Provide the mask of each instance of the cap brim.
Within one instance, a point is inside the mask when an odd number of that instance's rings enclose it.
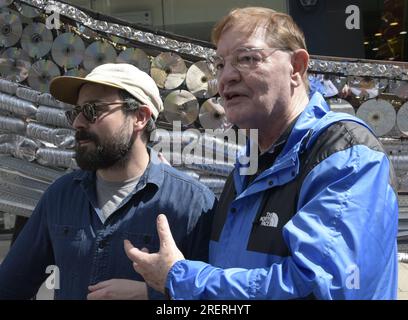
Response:
[[[89,83],[104,85],[110,87],[121,89],[121,87],[106,83],[101,81],[97,81],[89,80],[85,78],[66,76],[60,76],[53,79],[50,84],[50,93],[58,100],[68,104],[75,105],[78,99],[79,91],[82,85]]]

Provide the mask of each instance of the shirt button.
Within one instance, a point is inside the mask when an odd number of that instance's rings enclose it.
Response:
[[[268,184],[271,186],[275,183],[271,180],[267,182],[269,183]]]
[[[98,247],[99,249],[103,249],[106,245],[106,240],[101,240],[99,243]]]
[[[234,213],[236,213],[236,208],[232,207],[234,208],[231,208],[231,212]]]

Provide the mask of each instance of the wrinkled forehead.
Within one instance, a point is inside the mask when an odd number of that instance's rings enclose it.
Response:
[[[241,29],[241,24],[232,25],[228,24],[223,29],[217,44],[217,52],[228,44],[235,43],[237,47],[242,46],[246,46],[246,43],[251,43],[253,42],[252,46],[260,46],[265,43],[268,46],[272,46],[274,41],[270,35],[269,35],[267,27],[264,25],[258,25],[253,28],[247,28],[244,24]]]
[[[266,41],[271,39],[271,35],[268,36],[268,28],[269,30],[268,24],[266,20],[258,20],[236,19],[232,19],[225,25],[220,34],[220,38],[217,44],[217,48],[221,40],[222,42],[223,35],[226,33],[235,33],[248,38],[253,37],[257,37],[261,38]]]
[[[238,48],[247,47],[269,47],[270,45],[267,38],[267,32],[266,28],[261,26],[251,30],[250,32],[241,32],[241,29],[235,25],[228,28],[224,28],[222,33],[217,44],[217,55],[224,56],[229,54]]]

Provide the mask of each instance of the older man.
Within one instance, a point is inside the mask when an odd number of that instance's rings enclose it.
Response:
[[[158,250],[159,244],[155,222],[158,213],[166,213],[178,244],[185,255],[192,259],[207,259],[210,221],[215,197],[206,187],[158,160],[158,155],[146,146],[154,126],[154,121],[163,107],[158,88],[152,78],[132,65],[126,64],[105,64],[96,68],[84,78],[58,77],[51,82],[50,91],[58,100],[77,105],[66,114],[76,131],[76,160],[81,169],[60,178],[46,191],[29,220],[0,267],[0,298],[25,299],[32,298],[48,275],[49,270],[54,269],[56,299],[139,299],[164,297],[160,293],[148,290],[141,276],[135,273],[123,249],[123,239],[129,239],[140,248],[145,247],[151,251]]]
[[[372,132],[362,121],[349,115],[332,113],[319,92],[308,98],[307,69],[309,59],[303,34],[289,16],[269,9],[253,7],[233,10],[217,24],[213,32],[213,40],[217,47],[214,65],[217,71],[219,91],[224,101],[227,118],[242,129],[259,129],[259,164],[257,173],[249,176],[240,175],[240,162],[226,184],[215,215],[210,246],[210,263],[186,260],[175,244],[165,217],[158,216],[158,229],[162,244],[158,254],[152,255],[133,248],[130,242],[125,242],[126,253],[135,263],[135,269],[156,289],[167,293],[174,299],[293,299],[306,298],[329,299],[396,299],[397,281],[397,251],[396,240],[398,217],[397,197],[393,169],[381,145]]]

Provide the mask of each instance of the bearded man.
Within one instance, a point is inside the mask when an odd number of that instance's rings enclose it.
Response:
[[[178,245],[184,254],[192,259],[207,259],[212,209],[215,203],[215,197],[209,189],[159,160],[158,154],[147,146],[151,132],[155,127],[155,121],[163,106],[158,88],[150,76],[130,64],[105,64],[97,67],[84,78],[62,76],[52,80],[49,91],[59,100],[76,106],[65,114],[76,131],[76,161],[81,169],[65,175],[52,184],[42,197],[26,225],[12,246],[6,258],[0,266],[0,299],[31,299],[48,276],[49,266],[56,266],[58,271],[55,275],[55,299],[128,299],[165,298],[162,294],[147,287],[142,277],[134,272],[131,261],[126,257],[123,247],[123,239],[131,239],[132,243],[153,252],[158,251],[160,243],[156,228],[156,219],[159,213],[166,213]]]

